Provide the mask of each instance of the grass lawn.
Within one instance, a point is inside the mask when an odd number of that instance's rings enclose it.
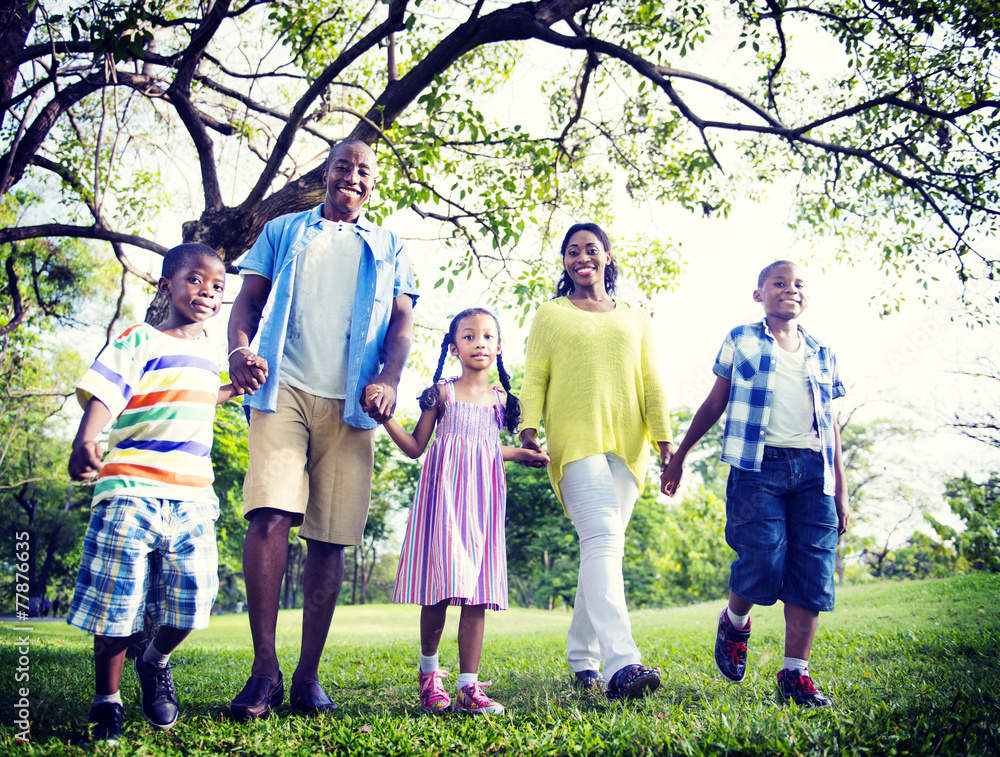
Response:
[[[285,708],[264,721],[237,725],[226,718],[227,705],[248,677],[251,648],[246,614],[215,616],[208,631],[194,633],[172,658],[183,715],[171,732],[155,732],[141,718],[135,674],[127,667],[122,687],[127,719],[124,738],[118,748],[81,746],[93,689],[90,638],[61,623],[0,623],[1,707],[0,754],[51,755],[90,752],[154,755],[238,754],[243,755],[472,755],[660,755],[996,755],[1000,753],[1000,575],[973,574],[940,581],[877,584],[840,588],[836,613],[823,614],[810,665],[813,678],[837,704],[831,711],[805,712],[775,706],[774,676],[782,657],[783,622],[780,606],[755,609],[748,678],[739,686],[720,678],[712,661],[715,621],[722,602],[633,614],[634,631],[646,663],[660,666],[664,682],[654,697],[626,706],[572,691],[563,656],[568,613],[521,610],[488,614],[481,679],[495,682],[488,692],[509,709],[503,717],[427,716],[416,705],[417,607],[384,605],[338,608],[321,669],[321,680],[340,708],[336,715],[316,719],[293,714]],[[288,681],[296,658],[301,612],[286,611],[279,618],[279,652]],[[30,687],[31,744],[17,744],[18,687]],[[456,610],[452,610],[441,651],[442,665],[457,674]],[[29,636],[29,682],[16,682],[20,658],[16,640]],[[33,627],[27,634],[13,630],[24,625]]]

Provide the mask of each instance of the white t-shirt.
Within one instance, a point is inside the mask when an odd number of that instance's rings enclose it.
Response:
[[[364,248],[364,242],[350,223],[334,222],[323,219],[321,232],[295,260],[295,277],[288,324],[280,370],[279,380],[313,395],[328,398],[345,399],[351,327],[359,267]],[[257,272],[244,270],[244,274]]]
[[[803,448],[821,451],[822,446],[816,426],[812,394],[805,362],[804,339],[800,339],[799,348],[794,352],[789,352],[776,345],[773,353],[776,362],[774,384],[769,420],[766,428],[765,445],[779,447]]]

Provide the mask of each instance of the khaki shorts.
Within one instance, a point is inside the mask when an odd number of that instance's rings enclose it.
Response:
[[[375,431],[358,429],[343,422],[344,400],[319,397],[282,383],[279,388],[276,412],[272,413],[251,409],[249,439],[249,464],[244,483],[244,517],[259,508],[270,508],[293,514],[293,526],[300,526],[299,537],[348,546],[361,545],[370,503]]]

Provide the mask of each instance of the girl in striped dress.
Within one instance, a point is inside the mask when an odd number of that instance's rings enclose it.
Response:
[[[505,610],[508,604],[504,523],[506,494],[504,460],[514,460],[542,468],[548,461],[547,453],[529,449],[500,446],[499,433],[502,427],[515,434],[519,417],[519,401],[510,391],[509,378],[502,362],[498,320],[489,311],[478,308],[463,311],[453,319],[443,342],[433,385],[422,393],[419,401],[422,413],[412,434],[392,419],[384,427],[403,452],[415,459],[423,453],[434,430],[436,435],[428,450],[409,517],[395,585],[394,601],[421,605],[420,706],[429,713],[443,713],[452,703],[440,680],[449,674],[438,667],[438,648],[449,605],[462,607],[458,633],[460,671],[457,684],[456,709],[470,714],[503,714],[504,708],[485,694],[478,678],[486,609]],[[438,383],[448,354],[461,360],[462,376]],[[505,392],[490,386],[488,376],[495,361]]]

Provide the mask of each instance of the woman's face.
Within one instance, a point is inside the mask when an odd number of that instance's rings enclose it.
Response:
[[[611,260],[611,253],[606,251],[597,235],[590,231],[581,230],[571,236],[563,256],[564,267],[576,287],[589,288],[605,288],[605,269]]]

